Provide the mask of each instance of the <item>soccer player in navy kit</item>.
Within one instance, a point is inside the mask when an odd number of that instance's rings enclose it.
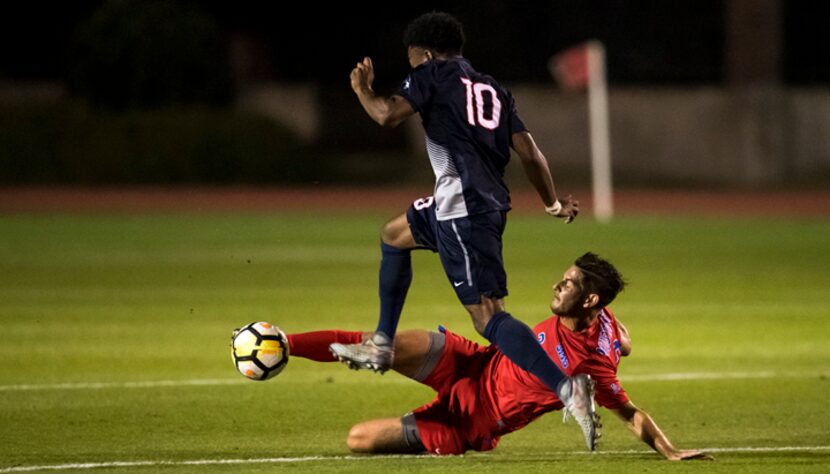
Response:
[[[578,214],[578,203],[570,198],[558,199],[546,160],[517,114],[512,95],[490,76],[477,72],[461,54],[464,38],[461,22],[446,13],[434,12],[417,17],[407,28],[404,37],[412,72],[403,82],[397,94],[387,97],[378,96],[373,92],[374,71],[371,59],[366,57],[351,73],[351,85],[367,115],[383,126],[395,127],[416,113],[420,113],[426,136],[426,146],[436,179],[434,195],[415,201],[405,213],[386,224],[382,232],[379,292],[381,303],[379,324],[372,338],[360,344],[332,343],[331,349],[335,356],[353,368],[365,368],[383,372],[393,366],[394,338],[399,318],[412,277],[410,250],[429,249],[438,253],[448,278],[461,302],[471,315],[475,328],[518,366],[536,376],[555,392],[580,425],[588,448],[594,450],[599,422],[593,404],[593,382],[586,375],[567,377],[540,347],[531,329],[505,311],[506,279],[502,256],[502,239],[511,198],[502,177],[512,147],[520,157],[525,173],[543,201],[546,213],[569,222]]]

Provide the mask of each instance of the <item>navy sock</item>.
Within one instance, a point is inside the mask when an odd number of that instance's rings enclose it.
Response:
[[[500,351],[519,367],[531,373],[540,379],[553,391],[558,394],[560,385],[567,377],[550,358],[538,342],[532,330],[526,325],[505,312],[495,313],[483,332],[483,336],[498,347]]]
[[[381,242],[382,257],[380,266],[379,277],[380,317],[376,331],[386,334],[390,339],[394,339],[399,319],[412,278],[410,249],[400,249]]]

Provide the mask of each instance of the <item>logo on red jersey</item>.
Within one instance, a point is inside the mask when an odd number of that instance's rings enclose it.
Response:
[[[613,330],[610,319],[604,314],[600,314],[600,333],[598,341],[597,352],[607,357],[611,352],[611,335],[613,334]]]
[[[556,351],[562,365],[562,368],[568,368],[569,364],[569,360],[564,350],[561,345],[562,344],[560,344],[556,346]]]
[[[537,338],[540,345],[544,343],[546,338],[545,332],[542,332],[537,335]]]

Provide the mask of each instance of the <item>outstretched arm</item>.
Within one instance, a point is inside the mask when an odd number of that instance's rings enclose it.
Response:
[[[369,57],[365,57],[363,61],[357,64],[350,74],[351,85],[363,108],[371,118],[384,127],[396,127],[415,112],[411,105],[403,98],[397,95],[386,97],[376,95],[372,88],[374,77],[373,63]]]
[[[523,131],[512,134],[512,145],[521,160],[525,173],[546,207],[546,211],[555,217],[564,218],[566,223],[570,223],[578,213],[578,203],[569,196],[563,199],[558,199],[550,170],[546,159],[536,144],[529,132]]]
[[[660,429],[648,413],[638,408],[629,401],[621,407],[612,410],[619,418],[623,420],[631,432],[638,438],[669,460],[711,459],[712,458],[700,450],[680,450],[674,447],[670,441]]]

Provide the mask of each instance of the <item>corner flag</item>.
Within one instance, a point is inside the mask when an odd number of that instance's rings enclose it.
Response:
[[[607,222],[613,217],[613,194],[610,151],[609,113],[605,67],[605,47],[598,41],[590,41],[572,47],[551,57],[548,65],[550,73],[561,87],[567,90],[583,90],[587,88],[588,93],[591,152],[592,183],[594,203],[594,213],[597,220]]]

